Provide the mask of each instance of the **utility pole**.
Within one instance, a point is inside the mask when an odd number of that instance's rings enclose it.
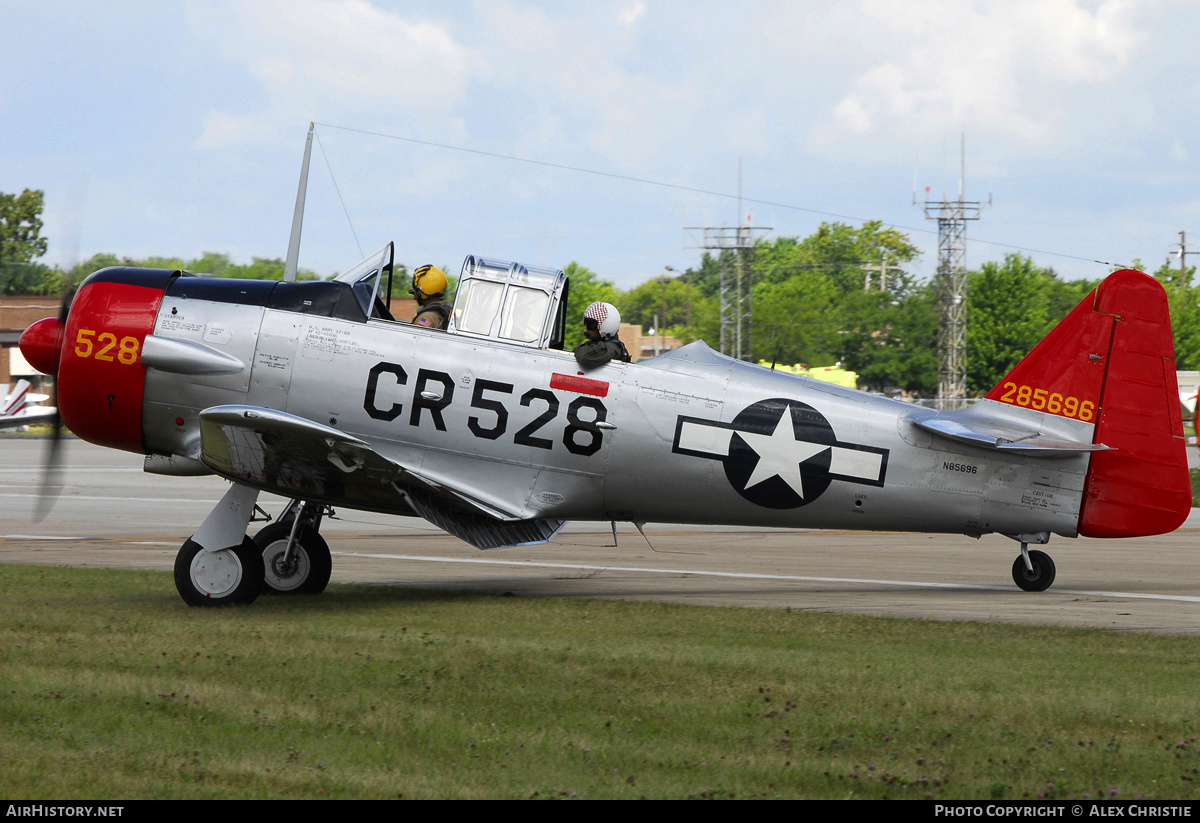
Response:
[[[944,192],[942,201],[924,200],[925,219],[937,220],[939,258],[937,276],[939,308],[938,348],[939,370],[938,409],[951,409],[964,407],[967,395],[966,378],[967,277],[966,262],[966,221],[979,220],[982,207],[981,201],[964,201],[963,196],[965,173],[965,134],[961,144],[961,163],[958,199],[950,201]]]
[[[755,233],[771,231],[769,227],[755,227],[743,222],[741,191],[741,162],[739,158],[738,207],[738,223],[737,227],[684,227],[688,231],[704,231],[704,240],[700,247],[708,251],[717,250],[720,269],[720,351],[736,359],[750,360],[752,348],[751,344],[752,308],[751,304],[752,272],[750,257],[755,241]],[[727,250],[731,254],[721,254]]]
[[[1186,256],[1200,254],[1200,251],[1187,251],[1186,246],[1186,232],[1181,230],[1179,233],[1180,237],[1179,248],[1175,254],[1178,254],[1180,261],[1179,287],[1187,287],[1189,280],[1186,263]]]
[[[740,225],[736,227],[684,227],[690,231],[703,231],[703,244],[698,247],[710,251],[717,251],[720,270],[720,351],[737,359],[749,359],[751,352],[751,332],[752,312],[750,296],[752,281],[749,257],[754,245],[754,232],[769,232],[769,228]]]
[[[893,271],[897,272],[902,271],[902,267],[898,265],[889,264],[885,258],[883,263],[876,265],[864,264],[859,267],[865,272],[864,285],[864,291],[869,291],[873,280],[872,274],[878,273],[879,277],[879,285],[880,291],[887,292],[887,271]]]

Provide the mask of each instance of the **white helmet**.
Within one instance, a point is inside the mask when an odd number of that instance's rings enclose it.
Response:
[[[609,339],[617,336],[620,326],[620,314],[614,305],[604,302],[594,302],[587,307],[584,313],[585,325],[591,327],[590,321],[594,321],[599,332],[601,339]]]

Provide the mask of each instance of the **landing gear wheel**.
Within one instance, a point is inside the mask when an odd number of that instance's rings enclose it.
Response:
[[[290,560],[285,563],[284,558],[292,525],[291,521],[272,523],[259,531],[253,541],[259,550],[264,571],[264,592],[272,594],[319,594],[326,588],[331,574],[332,560],[328,545],[318,532],[310,528],[301,527]]]
[[[1028,553],[1033,567],[1032,571],[1027,569],[1022,555],[1017,557],[1012,567],[1012,577],[1017,586],[1025,591],[1043,591],[1049,588],[1055,580],[1056,572],[1055,564],[1049,555],[1041,551],[1031,549]]]
[[[191,606],[213,607],[253,602],[259,594],[263,580],[263,568],[259,551],[251,539],[247,536],[240,545],[219,551],[206,551],[197,543],[190,539],[185,542],[177,555],[174,567],[174,576],[177,589],[184,601]]]

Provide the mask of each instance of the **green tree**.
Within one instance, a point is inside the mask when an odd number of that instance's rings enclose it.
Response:
[[[858,373],[860,386],[869,386],[881,390],[893,385],[928,395],[937,389],[937,323],[936,292],[930,284],[919,284],[910,276],[900,276],[890,290],[855,290],[843,295],[838,307],[840,360],[844,367]]]
[[[0,295],[44,294],[45,283],[53,278],[53,269],[37,262],[7,262],[0,264]]]
[[[715,299],[704,295],[689,282],[687,273],[674,277],[661,275],[617,296],[615,304],[621,312],[623,322],[640,325],[647,331],[655,325],[655,318],[664,336],[676,337],[685,343],[700,339],[714,340],[719,338],[719,307]]]
[[[1195,267],[1188,267],[1182,276],[1178,267],[1167,259],[1153,276],[1162,283],[1167,293],[1172,327],[1177,369],[1193,370],[1200,369],[1200,286],[1192,285],[1192,279],[1196,271]]]
[[[282,258],[267,258],[253,257],[251,263],[245,266],[235,265],[230,267],[229,276],[241,279],[268,280],[282,280],[284,276],[285,262]],[[296,279],[301,279],[299,270]]]
[[[968,275],[967,367],[969,389],[981,394],[992,388],[1096,285],[1096,281],[1061,281],[1052,269],[1039,267],[1027,256],[1015,252],[1006,256],[1003,263],[990,262]]]
[[[838,294],[837,287],[824,271],[810,268],[800,270],[783,280],[759,282],[752,291],[752,326],[751,331],[752,359],[789,364],[803,363],[812,366],[833,365],[838,359],[840,320],[833,311]]]
[[[802,240],[795,238],[779,238],[770,243],[760,242],[754,248],[751,262],[754,282],[780,282],[805,269],[814,269],[823,272],[842,294],[863,289],[865,275],[862,265],[899,265],[915,259],[919,252],[900,231],[884,227],[880,221],[867,221],[858,228],[842,223],[823,223],[814,234]],[[895,280],[890,274],[889,281]]]
[[[43,225],[41,215],[44,205],[44,193],[40,190],[25,189],[19,196],[0,192],[0,263],[28,263],[47,252],[47,241],[40,233]]]
[[[914,259],[918,252],[905,235],[872,220],[857,227],[839,223],[823,223],[814,234],[804,239],[784,237],[755,245],[750,262],[754,279],[752,340],[755,359],[817,366],[838,363],[859,373],[861,382],[876,386],[897,385],[927,391],[936,381],[936,361],[931,351],[937,323],[911,275],[889,268],[886,289],[864,290],[865,265],[897,267]]]
[[[583,313],[592,302],[601,301],[615,304],[618,292],[612,282],[601,279],[593,272],[573,261],[564,270],[570,281],[565,334],[565,347],[569,350],[576,348],[586,340],[583,323]]]
[[[188,262],[178,257],[171,257],[154,256],[138,261],[134,261],[127,258],[120,265],[135,265],[139,267],[154,268],[174,270],[186,270],[194,272],[201,272],[206,270],[190,267]]]
[[[721,267],[724,262],[732,267],[733,255],[729,252],[722,252],[715,256],[706,251],[702,257],[700,266],[696,269],[689,268],[684,275],[692,288],[703,296],[711,298],[715,300],[719,299],[721,272]]]
[[[26,189],[19,195],[0,192],[0,295],[37,293],[46,275],[47,267],[33,262],[47,251],[47,240],[41,236],[44,193],[40,190]]]
[[[217,276],[228,276],[233,265],[228,254],[205,251],[200,258],[188,262],[187,270],[196,273],[202,273]]]

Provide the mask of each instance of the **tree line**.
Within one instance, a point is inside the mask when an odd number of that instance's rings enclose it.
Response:
[[[821,366],[838,364],[858,374],[860,386],[881,390],[899,388],[930,396],[936,392],[938,308],[935,282],[911,271],[919,252],[906,234],[871,220],[859,226],[825,222],[808,238],[782,237],[758,242],[741,262],[750,277],[750,354],[754,361]],[[967,310],[967,380],[971,393],[985,393],[1100,281],[1061,279],[1052,268],[1038,266],[1029,256],[1013,252],[1001,262],[989,262],[968,273]],[[572,319],[566,343],[570,348],[582,342],[582,312],[589,303],[600,299],[617,305],[623,320],[686,342],[703,339],[715,348],[720,338],[721,271],[733,272],[737,263],[731,250],[704,256],[696,269],[663,272],[628,290],[622,290],[575,261],[568,265]],[[61,295],[99,267],[122,265],[177,269],[236,278],[282,280],[284,263],[281,258],[253,258],[249,264],[236,264],[225,254],[207,252],[192,261],[174,257],[123,258],[101,253],[64,270],[37,262],[49,245],[41,233],[42,191],[27,190],[18,195],[0,193],[0,295],[21,294]],[[1169,292],[1178,369],[1200,369],[1200,284],[1193,284],[1194,267],[1182,271],[1167,261],[1153,274]],[[394,275],[393,296],[407,295],[407,272],[399,271]],[[300,270],[301,279],[318,278],[315,272]]]

